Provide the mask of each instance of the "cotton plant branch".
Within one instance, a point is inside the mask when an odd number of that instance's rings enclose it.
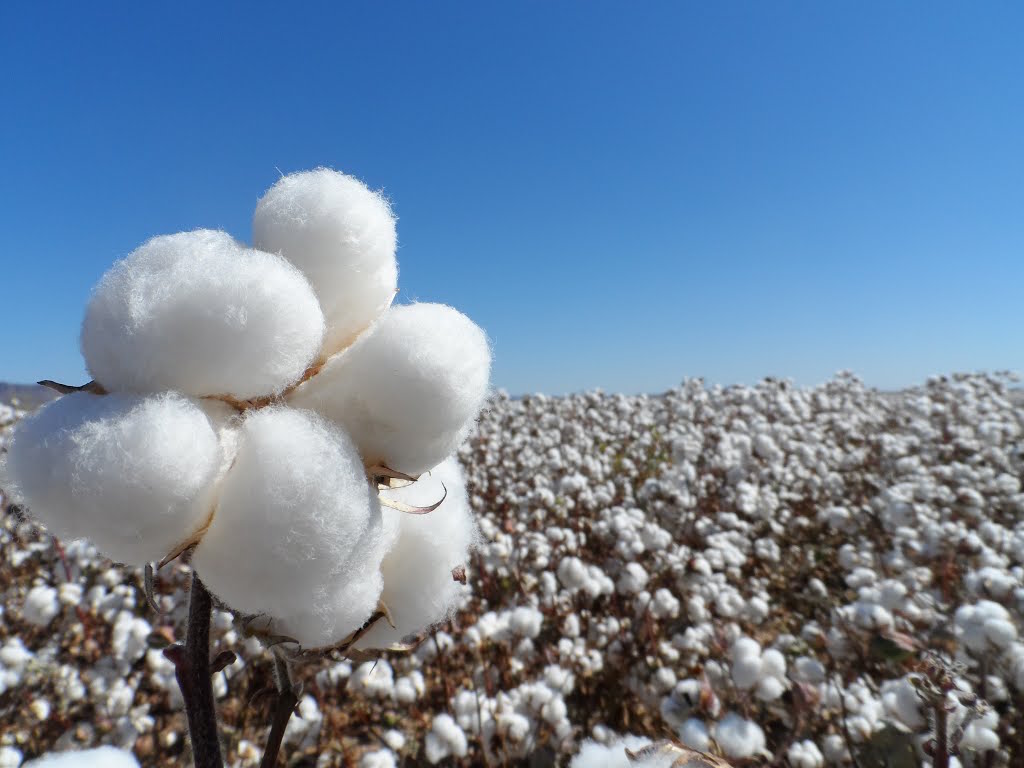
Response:
[[[211,596],[196,574],[193,572],[190,591],[188,621],[185,644],[177,643],[164,649],[164,655],[174,664],[176,677],[184,701],[193,754],[195,768],[224,768],[218,732],[215,700],[213,690],[209,634],[212,605]]]
[[[276,699],[271,727],[260,768],[273,768],[277,763],[277,758],[289,720],[298,703],[297,693],[291,679],[287,661],[276,650],[273,654],[275,678],[277,689]]]

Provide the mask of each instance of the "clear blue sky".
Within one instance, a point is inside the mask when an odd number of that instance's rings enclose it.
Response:
[[[495,3],[5,3],[0,6],[0,296],[0,380],[86,380],[76,337],[90,287],[113,261],[152,235],[206,226],[249,239],[251,210],[262,191],[283,173],[326,164],[357,175],[389,195],[399,215],[401,299],[451,302],[484,326],[495,344],[494,383],[511,391],[662,391],[691,375],[726,384],[777,375],[812,385],[847,367],[878,387],[904,386],[949,370],[1024,368],[1024,6],[1019,3],[587,2]]]

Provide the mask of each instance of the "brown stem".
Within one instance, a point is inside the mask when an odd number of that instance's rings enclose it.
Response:
[[[164,655],[175,664],[176,677],[183,697],[186,712],[195,768],[223,768],[211,674],[209,633],[212,605],[211,596],[199,579],[197,574],[193,572],[190,594],[189,613],[185,644],[175,643],[164,650]]]
[[[278,653],[273,652],[275,675],[278,690],[271,730],[268,737],[264,755],[261,761],[260,768],[274,768],[288,722],[297,704],[297,700],[291,680],[287,663]]]
[[[948,723],[945,696],[943,699],[935,704],[934,708],[935,728],[935,749],[933,763],[933,768],[949,768],[950,763],[949,756],[949,748],[947,737]]]

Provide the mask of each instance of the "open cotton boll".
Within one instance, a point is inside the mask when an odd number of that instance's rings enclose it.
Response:
[[[223,483],[213,521],[193,554],[192,563],[209,590],[237,611],[277,618],[294,616],[314,606],[328,615],[343,588],[351,582],[367,579],[378,569],[383,552],[381,516],[354,445],[344,432],[312,412],[288,408],[267,408],[250,412],[240,427],[235,462]],[[354,627],[334,626],[337,632],[351,631],[369,616],[367,612]]]
[[[323,315],[312,288],[297,268],[275,255],[243,247],[223,231],[197,230],[152,238],[114,266],[102,278],[89,300],[81,332],[81,346],[90,374],[109,391],[156,392],[171,389],[195,396],[226,395],[246,399],[278,393],[297,380],[320,353],[324,329]]]
[[[305,274],[319,298],[327,323],[325,350],[331,354],[346,346],[390,305],[397,287],[396,240],[395,219],[386,200],[356,178],[325,168],[284,176],[268,190],[258,204],[253,217],[253,239],[257,248],[284,256]]]
[[[627,749],[634,753],[651,744],[651,739],[631,735],[627,735],[606,745],[588,739],[583,742],[579,751],[572,759],[569,764],[569,768],[633,768],[634,765],[626,754]]]
[[[139,768],[139,764],[131,753],[111,746],[105,746],[97,748],[79,751],[56,752],[47,754],[23,764],[22,768]]]
[[[56,536],[68,539],[87,538],[101,553],[115,561],[135,565],[160,559],[206,522],[211,509],[214,481],[223,459],[216,432],[206,413],[196,402],[173,392],[150,396],[73,394],[54,400],[20,422],[8,447],[7,471],[14,486],[8,489]]]
[[[734,712],[729,712],[714,726],[714,738],[718,745],[726,756],[739,759],[752,757],[762,752],[765,748],[765,736],[763,731],[755,721],[746,719]]]
[[[310,408],[345,427],[356,443],[367,466],[378,463],[415,476],[440,462],[462,443],[488,392],[490,349],[484,332],[459,311],[445,305],[424,303],[389,308],[372,330],[347,350],[329,360],[319,374],[296,389],[289,397],[294,406]]]
[[[415,506],[430,506],[445,497],[440,506],[428,514],[415,515],[384,507],[385,529],[394,530],[395,542],[381,564],[384,588],[381,596],[391,615],[395,628],[383,621],[377,623],[361,640],[358,646],[366,648],[385,647],[448,618],[462,586],[452,578],[452,568],[467,563],[468,553],[477,536],[477,529],[468,500],[463,472],[456,458],[450,457],[411,486],[382,493],[386,497]]]

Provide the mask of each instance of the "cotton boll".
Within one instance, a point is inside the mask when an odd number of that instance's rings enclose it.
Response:
[[[395,768],[397,764],[394,753],[389,749],[382,749],[364,753],[360,759],[359,768]]]
[[[115,561],[136,565],[159,560],[204,523],[211,509],[214,482],[223,457],[211,420],[197,403],[173,392],[145,397],[73,393],[53,401],[20,422],[9,445],[7,467],[14,488],[9,488],[54,535],[66,539],[87,538],[102,553]]]
[[[631,768],[631,762],[624,751],[628,750],[635,752],[651,744],[650,739],[629,735],[619,739],[617,739],[606,745],[590,740],[584,741],[579,751],[572,759],[569,764],[569,768]]]
[[[330,353],[340,350],[389,306],[396,289],[397,279],[395,219],[386,200],[353,177],[328,169],[319,169],[284,176],[268,190],[258,204],[253,219],[253,240],[258,249],[281,254],[305,274],[319,298],[327,323],[325,349]]]
[[[729,712],[714,726],[714,738],[726,756],[739,759],[751,757],[763,751],[765,747],[765,737],[763,731],[757,723],[742,717],[734,712]]]
[[[192,563],[209,589],[228,605],[243,613],[268,615],[274,619],[273,632],[287,627],[304,646],[317,646],[340,640],[367,619],[377,604],[380,584],[375,579],[385,544],[380,510],[366,480],[364,468],[349,438],[341,430],[311,412],[287,408],[268,408],[250,413],[241,426],[238,451],[233,466],[223,484],[213,522],[194,552]]]
[[[425,751],[428,761],[432,764],[436,764],[448,756],[465,757],[468,752],[468,743],[464,732],[451,716],[445,713],[438,715],[434,718],[431,731],[427,733],[425,741]]]
[[[439,463],[462,443],[487,394],[490,362],[490,351],[485,334],[464,315],[449,307],[437,304],[416,304],[389,308],[371,332],[360,338],[352,347],[330,359],[319,374],[290,394],[290,402],[297,407],[315,410],[344,427],[356,442],[366,465],[381,464],[415,476]]]
[[[700,751],[707,752],[710,748],[710,733],[704,721],[697,718],[688,718],[678,730],[678,735],[681,742],[688,747]]]
[[[152,238],[110,269],[96,287],[87,307],[81,334],[81,346],[89,371],[108,391],[151,392],[174,390],[197,396],[225,394],[242,400],[277,393],[296,381],[320,353],[324,329],[323,315],[312,288],[298,269],[277,256],[246,248],[221,231],[199,230]]]
[[[42,585],[31,588],[26,596],[22,609],[22,616],[25,621],[39,627],[46,627],[60,612],[60,607],[57,590],[50,586]]]
[[[139,768],[139,764],[131,753],[123,750],[108,746],[104,746],[94,749],[55,753],[50,753],[36,759],[23,764],[21,768]]]
[[[429,506],[444,497],[442,504],[430,513],[419,515],[402,512],[387,507],[383,509],[385,528],[396,530],[396,538],[381,567],[384,583],[382,598],[396,627],[392,627],[385,621],[379,622],[361,639],[359,646],[364,648],[385,647],[446,619],[455,605],[461,586],[452,576],[452,569],[467,562],[469,550],[478,535],[468,499],[462,469],[456,458],[450,457],[410,486],[383,493],[385,497],[416,506]]]
[[[794,742],[789,748],[787,752],[787,761],[791,768],[819,768],[824,765],[825,759],[821,752],[813,741],[809,740]]]

